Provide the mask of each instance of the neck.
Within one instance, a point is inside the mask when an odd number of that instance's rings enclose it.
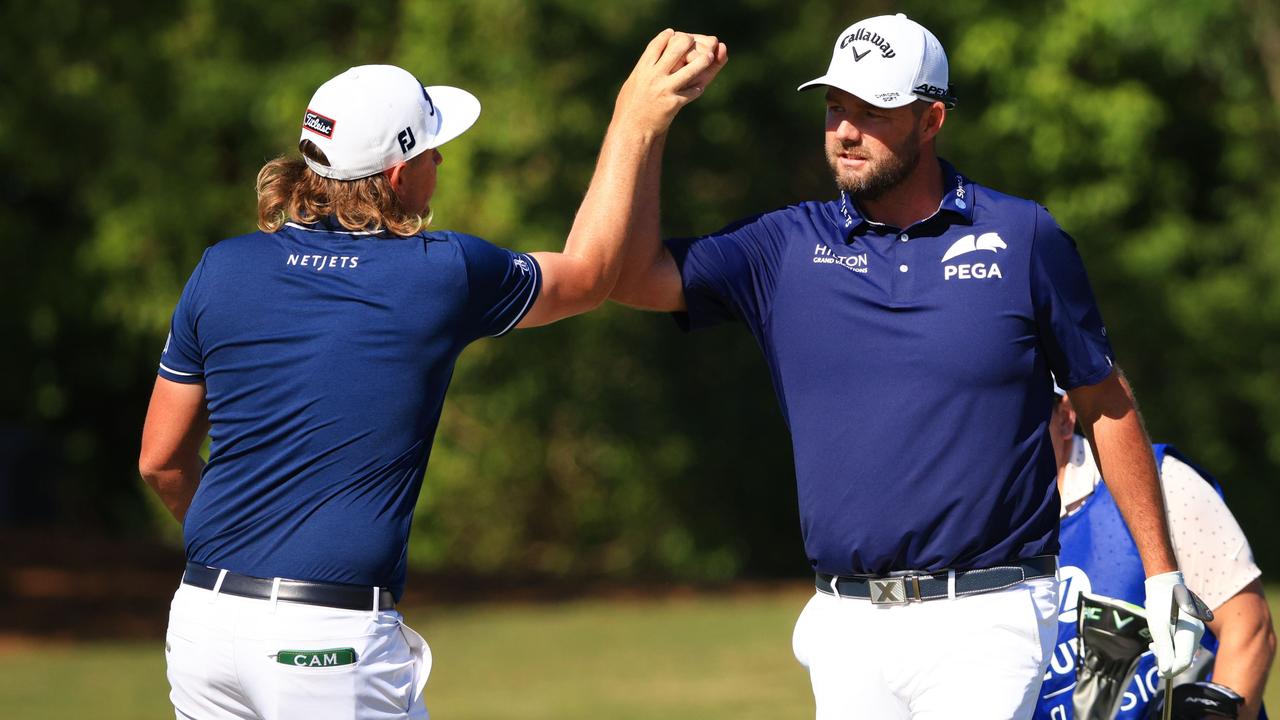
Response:
[[[931,147],[924,150],[912,172],[899,184],[873,200],[859,200],[864,216],[877,222],[888,224],[898,228],[906,228],[933,215],[937,210],[944,194],[941,167]]]

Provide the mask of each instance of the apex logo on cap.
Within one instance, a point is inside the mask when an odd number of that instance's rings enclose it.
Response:
[[[864,28],[860,28],[841,39],[840,47],[844,48],[857,41],[866,41],[879,48],[883,58],[887,59],[897,56],[888,40],[877,33],[870,32]],[[851,49],[856,62],[865,57],[869,50],[859,54],[855,49]]]
[[[949,94],[946,89],[925,82],[915,87],[913,91],[918,94],[930,97],[945,97]]]
[[[332,138],[336,123],[333,119],[327,117],[308,109],[304,116],[303,127],[327,138]]]

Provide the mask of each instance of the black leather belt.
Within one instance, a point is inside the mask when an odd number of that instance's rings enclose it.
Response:
[[[352,610],[373,611],[373,587],[334,583],[281,579],[276,597],[281,601]],[[218,592],[248,598],[271,599],[274,579],[253,577],[227,571],[224,576]],[[208,590],[214,590],[222,570],[196,563],[188,562],[181,583]],[[392,593],[385,589],[379,589],[378,610],[393,610],[395,605]]]
[[[845,598],[870,599],[873,604],[892,605],[950,597],[947,571],[940,572],[896,575],[887,577],[837,576],[821,573],[816,574],[815,584],[817,591]],[[1053,554],[1033,557],[1015,564],[955,571],[955,596],[959,597],[1005,589],[1031,579],[1056,577],[1057,559]]]

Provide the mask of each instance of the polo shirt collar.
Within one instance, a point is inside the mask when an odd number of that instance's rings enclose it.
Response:
[[[944,185],[948,189],[939,203],[938,209],[932,216],[920,222],[926,222],[945,212],[953,215],[965,224],[972,225],[974,214],[974,184],[945,159],[938,158]],[[887,226],[869,219],[863,214],[856,201],[849,197],[845,191],[841,190],[837,205],[838,215],[837,223],[847,232],[851,234],[860,233],[867,225],[883,227]]]
[[[949,212],[957,215],[962,218],[965,224],[973,224],[975,198],[973,183],[946,160],[939,158],[944,185],[948,189],[939,205],[939,212]]]
[[[315,223],[301,223],[293,221],[286,222],[286,226],[298,230],[354,236],[382,236],[387,234],[386,230],[371,231],[352,231],[341,225],[335,214],[321,216]]]

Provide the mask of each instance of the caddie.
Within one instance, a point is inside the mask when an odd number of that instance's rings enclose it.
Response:
[[[1158,443],[1153,449],[1166,505],[1175,555],[1188,583],[1213,611],[1214,619],[1209,623],[1188,678],[1175,688],[1173,718],[1232,717],[1248,720],[1267,717],[1261,706],[1268,671],[1274,658],[1276,639],[1258,568],[1245,535],[1225,502],[1217,482],[1172,446]],[[1080,702],[1078,691],[1077,609],[1079,595],[1100,596],[1139,605],[1143,598],[1142,566],[1134,544],[1122,521],[1108,484],[1104,483],[1085,438],[1075,433],[1076,413],[1071,400],[1055,386],[1056,398],[1049,428],[1058,468],[1057,484],[1061,498],[1061,612],[1059,616],[1057,645],[1045,677],[1035,715],[1038,720],[1083,720],[1074,710]],[[1139,720],[1159,716],[1151,712],[1164,694],[1153,658],[1148,653],[1120,664],[1115,657],[1106,665],[1127,669],[1115,710],[1095,713],[1110,720]],[[1205,707],[1219,707],[1212,715],[1204,715]]]
[[[810,672],[818,718],[973,718],[1030,718],[1057,632],[1058,501],[1050,435],[1050,370],[1062,380],[1095,442],[1110,487],[1134,537],[1145,568],[1148,617],[1169,619],[1174,586],[1183,584],[1171,549],[1149,443],[1122,377],[1074,242],[1039,204],[992,190],[936,156],[935,141],[956,101],[943,48],[933,33],[901,14],[863,19],[837,35],[827,73],[801,86],[825,92],[825,147],[839,195],[748,217],[709,235],[660,241],[657,217],[641,214],[613,299],[637,307],[674,312],[689,330],[734,320],[744,323],[762,348],[794,445],[801,527],[817,590],[794,627],[793,651]],[[1152,631],[1161,671],[1172,675],[1188,664],[1203,626],[1187,618],[1176,628],[1153,620]]]
[[[378,64],[351,68],[321,85],[301,115],[300,156],[271,160],[257,176],[259,232],[218,242],[204,253],[177,303],[143,431],[139,470],[184,528],[188,564],[172,603],[166,645],[171,696],[178,718],[353,719],[426,718],[422,692],[431,664],[427,646],[394,609],[404,589],[409,528],[449,380],[458,354],[473,341],[581,313],[602,303],[614,283],[649,154],[681,107],[697,97],[725,60],[697,47],[692,36],[667,30],[655,37],[622,87],[591,184],[561,252],[515,253],[466,234],[428,228],[442,145],[466,131],[480,114],[478,99],[458,87],[426,86],[405,69]],[[211,439],[208,464],[198,454],[207,431]]]

